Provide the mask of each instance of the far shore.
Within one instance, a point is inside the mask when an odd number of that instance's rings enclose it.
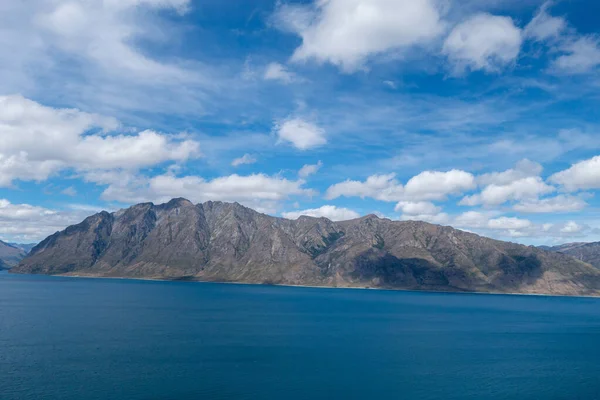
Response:
[[[12,273],[18,275],[47,276],[68,278],[89,279],[129,280],[134,281],[167,282],[206,283],[239,285],[268,286],[300,288],[331,289],[372,290],[395,292],[432,293],[443,294],[464,294],[487,295],[531,296],[584,298],[599,299],[600,295],[570,295],[558,294],[536,293],[502,292],[485,292],[450,290],[426,290],[377,287],[355,286],[330,286],[281,284],[273,283],[258,283],[230,281],[218,281],[194,279],[171,279],[160,277],[156,278],[144,277],[118,277],[104,276],[64,274],[53,275],[43,274],[28,274]]]

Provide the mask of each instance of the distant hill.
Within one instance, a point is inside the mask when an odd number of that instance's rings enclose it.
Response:
[[[9,269],[15,266],[25,257],[27,253],[25,250],[8,243],[4,242],[0,240],[0,269]]]
[[[349,287],[455,291],[541,293],[570,295],[600,295],[600,270],[564,254],[546,251],[534,247],[499,241],[448,227],[413,221],[392,221],[371,215],[350,221],[334,222],[325,218],[301,217],[295,221],[265,215],[236,203],[210,202],[195,205],[184,199],[175,199],[161,206],[146,202],[114,213],[101,212],[42,241],[12,272],[107,277],[123,277]]]
[[[600,242],[593,242],[591,243],[569,243],[557,246],[547,248],[548,250],[565,254],[567,254],[577,259],[588,263],[600,269]]]
[[[38,244],[36,243],[7,243],[10,245],[14,247],[18,248],[22,250],[26,253],[28,253]]]

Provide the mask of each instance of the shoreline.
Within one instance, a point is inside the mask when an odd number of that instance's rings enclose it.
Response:
[[[75,275],[61,274],[57,275],[49,274],[35,274],[13,273],[10,270],[0,271],[8,274],[17,275],[39,276],[69,278],[82,279],[97,279],[118,280],[135,281],[158,282],[189,283],[210,283],[224,285],[241,285],[304,288],[324,289],[337,290],[343,289],[352,290],[370,290],[394,292],[401,292],[424,293],[447,294],[491,295],[522,296],[573,298],[600,299],[600,295],[574,295],[558,294],[536,293],[502,292],[487,292],[465,291],[424,290],[414,289],[400,289],[376,287],[346,286],[347,287],[333,286],[301,285],[285,284],[259,283],[228,281],[190,280],[185,280],[161,278],[127,277],[94,276],[88,275]]]

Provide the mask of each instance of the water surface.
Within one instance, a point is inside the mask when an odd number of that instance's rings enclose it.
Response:
[[[600,299],[573,298],[299,288],[183,282],[157,282],[12,275],[0,273],[0,400],[76,400],[315,399],[600,399]]]

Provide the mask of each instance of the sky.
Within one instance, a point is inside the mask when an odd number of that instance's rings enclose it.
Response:
[[[0,0],[0,240],[33,243],[100,210],[114,211],[141,202],[161,203],[180,196],[195,202],[234,201],[271,215],[294,219],[303,214],[342,220],[373,214],[394,220],[420,220],[450,226],[499,239],[534,245],[600,240],[600,25],[600,3],[593,0],[251,0]]]

